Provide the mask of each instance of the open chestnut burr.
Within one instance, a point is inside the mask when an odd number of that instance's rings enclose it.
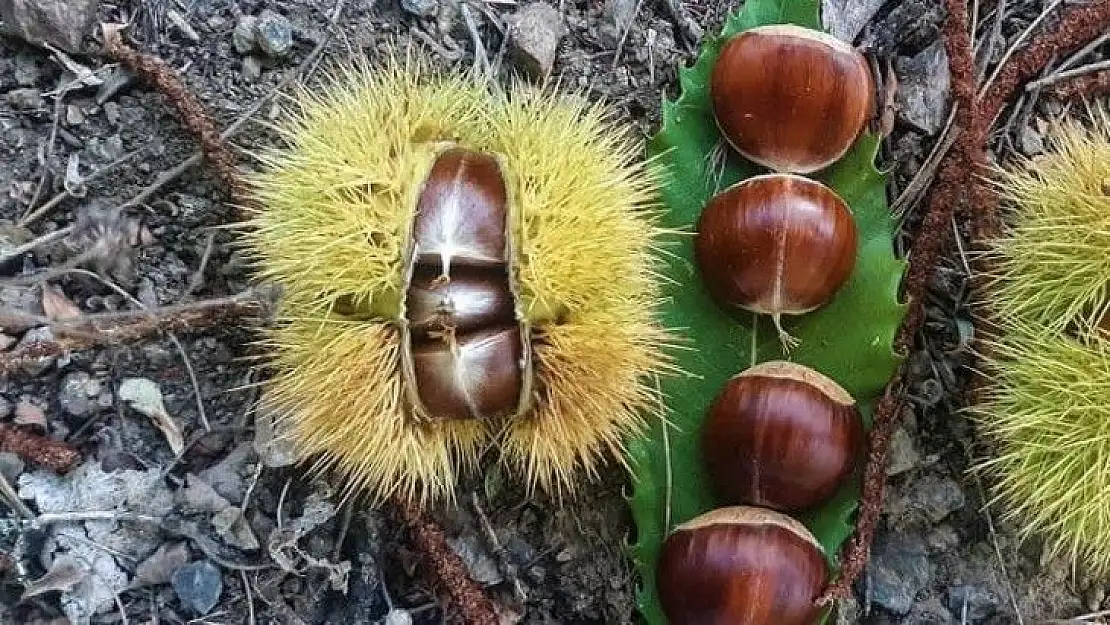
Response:
[[[729,380],[712,403],[702,433],[702,452],[715,492],[726,504],[761,506],[785,512],[798,512],[814,508],[830,499],[854,471],[864,446],[864,428],[857,404],[850,394],[833,380],[809,367],[785,361],[769,361],[750,367]]]
[[[833,191],[821,183],[793,174],[766,174],[747,179],[720,192],[708,202],[699,219],[694,252],[703,282],[712,296],[724,305],[771,316],[784,346],[789,349],[799,342],[781,326],[781,315],[802,315],[825,305],[850,277],[856,260],[858,236],[854,220],[846,203]]]
[[[657,565],[657,587],[662,609],[671,625],[813,625],[822,609],[814,603],[830,577],[830,570],[819,543],[803,524],[784,514],[758,507],[736,506],[712,510],[676,527],[664,542]]]
[[[710,77],[710,98],[718,127],[731,146],[745,158],[778,172],[809,173],[828,167],[848,151],[872,114],[875,106],[874,82],[865,57],[848,44],[827,33],[790,24],[776,24],[749,29],[733,37],[723,46]]]

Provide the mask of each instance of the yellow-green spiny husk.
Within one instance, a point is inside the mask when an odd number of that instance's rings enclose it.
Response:
[[[1009,167],[996,169],[993,183],[1012,212],[1012,220],[1003,236],[989,242],[989,257],[996,267],[990,277],[990,310],[1002,322],[1015,317],[1027,319],[1051,331],[1059,331],[1078,323],[1090,327],[1110,312],[1110,138],[1110,115],[1104,106],[1092,106],[1087,120],[1067,116],[1052,127],[1046,137],[1046,153],[1017,160]]]
[[[284,294],[277,322],[260,343],[271,353],[266,398],[287,420],[289,432],[302,458],[315,458],[315,469],[337,473],[346,492],[419,502],[449,497],[462,472],[474,468],[488,446],[529,485],[559,495],[573,492],[611,453],[623,460],[622,442],[662,411],[654,378],[669,368],[665,349],[673,337],[655,321],[658,291],[656,176],[625,129],[609,120],[606,109],[576,96],[517,83],[504,89],[465,75],[434,71],[412,54],[373,66],[364,62],[347,63],[328,74],[322,84],[295,93],[290,120],[274,125],[286,145],[260,154],[263,170],[249,179],[259,206],[242,232],[259,278],[281,284]],[[406,285],[406,254],[417,196],[437,151],[445,142],[500,155],[508,188],[518,318],[532,327],[537,383],[529,413],[504,422],[448,421],[418,424],[411,417],[400,367],[402,303]]]
[[[983,303],[994,325],[982,368],[987,381],[981,399],[969,409],[994,449],[991,457],[979,459],[973,470],[989,475],[997,501],[1023,537],[1043,538],[1048,553],[1065,555],[1074,567],[1098,575],[1110,574],[1110,335],[1098,328],[1110,307],[1110,122],[1104,109],[1095,107],[1087,120],[1069,117],[1052,127],[1047,154],[1017,161],[998,171],[994,181],[1013,217],[1004,237],[992,242],[986,257],[995,265]]]

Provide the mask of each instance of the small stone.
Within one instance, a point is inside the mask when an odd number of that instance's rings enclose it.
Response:
[[[292,26],[286,17],[270,10],[264,10],[258,17],[255,27],[256,42],[262,51],[267,55],[274,58],[286,56],[293,47],[293,37]]]
[[[74,126],[82,124],[85,119],[85,115],[79,106],[71,104],[66,106],[66,113],[65,120],[67,125]]]
[[[1026,124],[1021,129],[1019,133],[1019,147],[1022,153],[1026,156],[1035,156],[1043,153],[1045,149],[1044,140],[1042,134],[1033,128],[1031,124]]]
[[[873,555],[869,568],[871,597],[873,602],[896,614],[903,615],[909,612],[913,605],[915,598],[929,583],[933,575],[933,568],[928,559],[925,545],[911,535],[885,534],[877,538],[873,551]]]
[[[23,471],[25,467],[23,460],[13,453],[7,452],[0,452],[0,473],[9,483],[13,484],[18,483],[18,477]]]
[[[535,2],[525,6],[506,19],[512,44],[512,54],[520,68],[535,77],[547,76],[553,68],[558,47],[561,40],[567,33],[567,28],[558,10],[544,2]]]
[[[13,108],[21,110],[35,110],[45,107],[45,102],[39,90],[34,88],[20,88],[7,92],[6,99]]]
[[[4,396],[0,395],[0,419],[8,417],[11,413],[14,408],[14,404]]]
[[[893,432],[890,445],[889,458],[890,458],[886,472],[888,476],[898,475],[916,467],[920,461],[920,456],[916,450],[912,438],[903,427],[899,427]]]
[[[963,507],[965,503],[965,497],[960,485],[950,478],[937,479],[933,477],[927,477],[913,489],[915,501],[915,508],[921,510],[931,522],[936,523],[942,520],[952,512]]]
[[[252,54],[243,58],[242,73],[245,80],[249,82],[257,81],[261,77],[262,69],[262,65],[260,59]]]
[[[435,16],[439,10],[439,5],[438,0],[400,0],[401,8],[405,11],[415,16],[425,18]]]
[[[195,613],[199,615],[205,615],[216,605],[222,592],[222,579],[219,569],[208,561],[192,562],[177,569],[173,573],[171,581],[173,588],[181,602]]]
[[[244,55],[249,54],[256,49],[256,38],[255,33],[257,18],[253,16],[244,15],[237,23],[232,32],[232,42],[233,46],[238,53]]]
[[[104,105],[104,111],[106,119],[113,125],[119,125],[121,118],[121,109],[119,105],[113,102],[109,102]]]
[[[62,382],[58,395],[58,401],[63,410],[74,416],[83,416],[93,411],[97,406],[97,398],[101,391],[101,384],[84,371],[78,371],[66,375]]]
[[[99,9],[99,0],[2,0],[0,4],[0,18],[3,22],[3,30],[15,35],[35,45],[49,44],[69,52],[83,52],[83,38],[92,32]]]
[[[968,585],[951,586],[947,592],[947,606],[952,615],[960,622],[973,623],[985,620],[997,610],[998,600],[989,589]]]
[[[27,87],[34,86],[39,80],[41,76],[39,68],[33,56],[21,53],[16,56],[14,74],[17,84],[22,87]]]
[[[635,18],[638,5],[637,0],[606,0],[603,10],[604,19],[599,26],[599,35],[607,47],[614,48],[619,44],[621,38],[630,27]]]
[[[946,51],[942,41],[938,40],[912,58],[901,57],[896,61],[895,68],[899,83],[896,100],[900,115],[906,122],[931,135],[939,131],[946,117],[950,88],[950,75]]]
[[[835,37],[848,42],[853,41],[884,4],[884,0],[823,0],[821,13],[824,29]]]
[[[488,585],[499,584],[503,579],[495,560],[486,551],[479,542],[478,536],[468,533],[448,541],[465,564],[470,575],[476,582]]]
[[[412,625],[413,621],[411,614],[408,611],[394,608],[389,611],[385,616],[383,625]]]

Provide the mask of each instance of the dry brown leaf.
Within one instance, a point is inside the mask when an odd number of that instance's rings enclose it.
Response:
[[[57,320],[69,318],[76,318],[81,316],[81,311],[65,294],[60,287],[54,285],[44,284],[42,288],[42,305],[45,315],[52,320]]]
[[[180,425],[169,415],[164,406],[162,394],[158,385],[149,379],[141,378],[127,378],[121,383],[118,393],[120,399],[130,404],[132,408],[148,416],[163,434],[175,456],[180,456],[185,448],[184,434]]]

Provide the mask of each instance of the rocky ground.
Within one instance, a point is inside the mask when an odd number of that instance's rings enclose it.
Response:
[[[241,293],[251,281],[228,232],[217,228],[232,218],[209,171],[191,169],[137,203],[141,191],[198,147],[160,97],[97,58],[73,52],[84,7],[94,21],[132,21],[136,45],[169,61],[225,129],[297,70],[329,33],[322,63],[352,55],[376,56],[393,41],[419,40],[447,64],[464,67],[486,57],[503,73],[546,71],[611,102],[646,134],[657,127],[661,97],[676,95],[675,68],[694,57],[699,36],[715,31],[736,2],[657,0],[459,3],[455,0],[304,0],[286,3],[251,0],[45,1],[40,6],[64,6],[64,24],[50,32],[52,51],[11,36],[0,37],[0,251],[3,261],[0,299],[5,310],[54,317],[76,307],[82,315],[196,301]],[[0,381],[0,420],[20,423],[77,445],[86,456],[83,466],[65,480],[0,452],[0,472],[35,514],[119,507],[175,520],[170,528],[102,520],[19,528],[15,511],[0,505],[0,551],[17,555],[0,588],[0,623],[455,623],[442,609],[396,519],[375,509],[336,510],[323,483],[306,481],[278,454],[257,451],[268,435],[250,408],[256,398],[245,329],[221,329],[38,360]],[[970,332],[965,269],[957,257],[941,266],[922,347],[911,356],[914,403],[894,438],[889,491],[871,565],[838,616],[843,623],[1047,623],[1107,608],[1105,580],[1074,579],[1062,563],[1043,558],[1037,543],[1021,545],[984,500],[984,485],[965,472],[977,440],[955,394]],[[437,515],[473,575],[511,611],[506,620],[527,623],[633,623],[634,576],[621,550],[632,526],[622,495],[625,479],[614,467],[603,485],[565,510],[523,498],[495,474],[463,488],[463,507]],[[908,209],[907,224],[920,217],[912,183],[945,130],[949,103],[947,67],[938,32],[944,9],[923,0],[829,0],[825,16],[832,31],[866,48],[883,68],[888,60],[899,80],[896,121],[881,156],[891,175],[890,200]],[[979,2],[980,57],[995,60],[1048,3],[1010,0],[999,19],[994,2]],[[1008,129],[1007,148],[1030,155],[1040,150],[1040,120],[1060,112],[1039,103],[1024,107]],[[254,124],[233,140],[243,149],[268,144],[273,137]],[[24,33],[43,32],[43,14],[5,24]],[[58,239],[13,256],[21,245],[52,232]],[[494,532],[519,586],[486,536]],[[254,118],[272,120],[281,110],[270,102]],[[31,338],[6,327],[5,344]],[[115,287],[80,267],[100,268]],[[176,444],[188,451],[172,464]],[[21,226],[27,213],[50,206]]]

